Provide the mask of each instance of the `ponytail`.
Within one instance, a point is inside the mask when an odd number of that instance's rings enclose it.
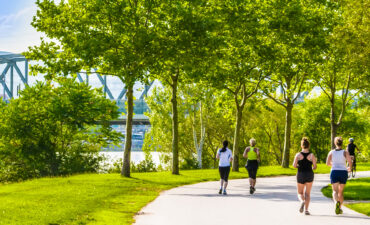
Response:
[[[310,147],[310,143],[307,137],[303,137],[301,141],[301,147],[306,148],[306,149]]]
[[[228,141],[226,140],[224,141],[223,142],[223,147],[220,152],[225,152],[226,150],[228,145]]]
[[[334,142],[336,146],[337,147],[341,148],[343,143],[343,141],[342,137],[335,137]]]

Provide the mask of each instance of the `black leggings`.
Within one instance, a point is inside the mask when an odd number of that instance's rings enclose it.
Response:
[[[247,163],[246,168],[248,172],[249,176],[249,178],[256,179],[256,176],[258,168],[258,161],[256,160],[248,160]]]
[[[226,166],[228,167],[219,167],[219,171],[221,179],[225,181],[226,182],[228,182],[228,179],[230,171],[230,166]]]

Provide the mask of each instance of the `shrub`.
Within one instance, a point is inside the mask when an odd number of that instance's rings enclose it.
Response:
[[[0,144],[0,181],[14,181],[43,176],[50,176],[84,172],[94,172],[98,170],[101,159],[98,155],[100,148],[112,142],[117,142],[122,135],[117,132],[113,131],[108,121],[118,118],[119,112],[115,103],[105,98],[99,90],[93,89],[85,83],[78,83],[71,79],[60,78],[58,87],[54,87],[50,82],[38,82],[35,86],[25,88],[18,99],[12,99],[8,104],[0,103]]]

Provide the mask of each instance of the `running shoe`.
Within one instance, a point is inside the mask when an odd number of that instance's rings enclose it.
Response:
[[[250,186],[250,194],[253,194],[253,188],[254,187]]]
[[[253,187],[253,194],[256,190],[255,187]]]
[[[343,210],[341,208],[339,211],[339,214],[343,214]]]
[[[309,211],[305,211],[305,215],[310,215]]]
[[[300,213],[303,213],[304,209],[305,202],[302,202],[299,210]]]
[[[340,203],[341,202],[337,201],[335,207],[335,212],[337,215],[340,214],[341,209],[340,208]]]
[[[225,189],[223,192],[223,195],[227,195],[227,193]]]
[[[222,194],[222,187],[219,191],[219,194]]]

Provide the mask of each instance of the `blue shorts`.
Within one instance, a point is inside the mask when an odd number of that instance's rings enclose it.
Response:
[[[348,177],[348,172],[345,170],[332,170],[330,174],[331,184],[335,183],[346,184]]]

